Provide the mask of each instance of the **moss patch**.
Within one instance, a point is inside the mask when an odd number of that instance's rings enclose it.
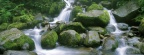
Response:
[[[53,30],[49,32],[46,32],[42,37],[41,41],[42,47],[45,47],[43,48],[48,47],[52,48],[56,46],[56,41],[58,40],[58,36],[56,32]]]

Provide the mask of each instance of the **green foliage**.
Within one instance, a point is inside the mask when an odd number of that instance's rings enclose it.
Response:
[[[94,3],[90,6],[89,6],[87,10],[89,11],[92,10],[102,10],[103,8],[103,6],[101,5],[99,5],[95,3]]]
[[[144,0],[138,0],[138,4],[141,6],[141,11],[143,14],[144,10]]]
[[[139,24],[144,17],[144,14],[141,14],[137,16],[137,17],[133,19],[135,22],[139,22]]]
[[[59,13],[65,5],[65,3],[60,0],[34,0],[36,1],[30,0],[13,0],[11,1],[17,4],[24,4],[24,6],[25,8],[33,10],[35,12],[39,12],[48,14],[49,16],[53,16],[59,14]]]

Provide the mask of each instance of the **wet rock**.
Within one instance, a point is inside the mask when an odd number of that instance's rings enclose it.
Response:
[[[3,55],[38,55],[34,52],[28,51],[19,51],[11,50],[7,50],[9,51],[5,51]]]
[[[140,8],[137,2],[133,0],[134,1],[130,1],[124,5],[115,10],[114,9],[114,13],[113,11],[115,17],[117,21],[118,22],[122,22],[132,25],[136,24],[135,23],[133,20],[133,18],[137,16],[139,8]]]
[[[100,39],[99,35],[97,31],[88,31],[87,36],[85,39],[84,44],[85,46],[90,47],[96,47],[100,46]]]
[[[119,29],[125,31],[123,30],[128,30],[129,27],[128,24],[124,23],[119,23],[117,24]]]
[[[62,32],[61,31],[59,39],[59,43],[63,45],[70,46],[74,47],[78,45],[81,40],[80,33],[79,35],[76,31],[72,30],[67,30]]]
[[[107,28],[106,29],[108,33],[114,32],[116,29],[114,25],[109,25],[105,27]]]
[[[140,50],[138,48],[130,47],[126,49],[126,53],[127,55],[134,54],[141,54]]]
[[[141,39],[138,37],[131,37],[133,38],[128,38],[128,44],[131,46],[135,45],[140,42],[139,40]]]
[[[83,34],[80,34],[81,40],[80,44],[83,45],[84,43],[84,41],[87,36],[85,33],[81,33]]]
[[[79,22],[80,22],[85,26],[97,26],[104,27],[108,24],[109,20],[109,16],[107,11],[105,10],[91,10],[91,11],[83,13],[79,13],[74,21]]]
[[[29,37],[27,36],[22,32],[16,28],[12,28],[12,29],[1,32],[0,33],[0,51],[7,50],[33,50],[34,48],[34,44],[33,40]],[[25,46],[27,47],[23,49],[23,48],[25,44],[28,44],[28,46]]]
[[[114,37],[108,37],[106,38],[105,38],[102,44],[102,49],[105,50],[115,50],[118,46],[118,44]]]
[[[49,48],[47,47],[51,48],[55,47],[56,45],[57,39],[58,41],[58,36],[56,32],[53,30],[51,31],[46,32],[43,36],[42,34],[41,41],[41,43],[42,47],[46,48],[45,47]]]
[[[71,22],[73,23],[64,24],[60,24],[56,30],[58,33],[59,33],[66,30],[74,30],[80,33],[82,33],[86,31],[86,28],[79,22]]]
[[[92,31],[96,31],[101,34],[105,34],[106,33],[106,29],[105,29],[101,27],[88,27],[88,30]]]
[[[139,50],[140,48],[141,53],[143,53],[144,55],[144,42],[137,42],[139,43],[135,43],[134,46],[138,48]]]

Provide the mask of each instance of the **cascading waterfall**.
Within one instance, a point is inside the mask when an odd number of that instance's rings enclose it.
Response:
[[[42,50],[42,47],[41,47],[41,34],[40,34],[42,30],[41,28],[39,29],[36,27],[34,29],[28,29],[28,30],[26,30],[24,32],[26,35],[30,36],[32,40],[34,41],[35,44],[35,51],[37,51],[37,50]],[[41,27],[41,26],[40,26]]]
[[[108,25],[113,25],[115,27],[115,31],[110,33],[115,35],[117,40],[118,40],[119,44],[118,48],[116,50],[116,55],[125,55],[125,52],[127,48],[131,48],[126,44],[125,38],[124,40],[124,37],[120,38],[121,34],[127,31],[122,31],[118,29],[116,21],[113,15],[111,10],[107,10],[109,14],[110,18],[110,21]]]
[[[35,45],[35,50],[34,51],[39,55],[79,55],[83,54],[81,55],[86,54],[90,54],[88,52],[84,51],[78,51],[77,49],[73,49],[61,46],[56,47],[55,49],[47,50],[42,48],[41,45],[41,38],[42,34],[41,33],[43,30],[40,24],[38,29],[36,26],[34,29],[32,29],[24,30],[24,33],[29,36],[30,36],[33,41],[34,41]],[[71,8],[72,8],[71,3],[75,2],[73,1],[75,0],[63,0],[66,2],[66,6],[62,11],[58,17],[56,18],[55,19],[53,22],[49,22],[52,23],[56,23],[58,21],[69,22],[70,12],[72,11]]]
[[[58,17],[54,18],[54,21],[52,22],[49,23],[55,23],[59,21],[65,22],[69,22],[70,14],[72,10],[72,7],[71,3],[74,3],[74,0],[64,0],[66,3],[66,5],[64,9],[63,9]]]

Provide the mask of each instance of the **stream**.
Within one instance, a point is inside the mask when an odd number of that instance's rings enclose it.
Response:
[[[42,31],[44,30],[41,28],[36,27],[33,29],[24,30],[24,33],[30,37],[32,37],[30,38],[34,41],[35,45],[35,49],[34,51],[39,55],[89,55],[91,54],[91,50],[93,49],[97,50],[99,48],[85,48],[87,47],[72,48],[63,46],[59,46],[58,42],[56,48],[52,49],[43,49],[41,46],[41,37],[43,33]],[[126,42],[125,37],[121,37],[120,38],[121,34],[128,32],[129,32],[129,30],[123,31],[119,30],[117,26],[117,23],[113,15],[111,10],[107,10],[109,14],[110,17],[110,21],[108,25],[113,25],[115,27],[115,31],[112,32],[111,30],[110,33],[111,34],[115,35],[116,39],[117,40],[119,45],[118,44],[118,48],[116,48],[116,50],[110,55],[127,55],[126,52],[127,49],[130,48],[134,48],[130,46],[128,46],[128,44]],[[58,17],[54,18],[54,21],[50,22],[48,22],[52,25],[49,26],[53,26],[52,24],[53,24],[59,21],[65,22],[69,22],[70,14],[72,10],[73,6],[72,8],[71,2],[74,2],[74,0],[64,0],[66,4],[65,8],[62,10]],[[40,24],[39,26],[41,27]],[[98,54],[101,55],[103,54]],[[83,12],[85,12],[84,10]]]

